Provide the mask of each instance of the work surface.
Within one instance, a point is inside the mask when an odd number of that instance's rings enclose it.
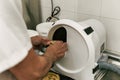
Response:
[[[120,80],[120,75],[117,74],[111,71],[108,71],[106,74],[101,80]]]

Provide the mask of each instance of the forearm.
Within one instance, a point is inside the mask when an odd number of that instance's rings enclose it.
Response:
[[[41,56],[41,59],[40,64],[41,62],[40,66],[41,64],[39,71],[40,69],[40,73],[42,79],[46,74],[47,74],[51,67],[53,63],[50,59],[45,56]]]
[[[35,53],[33,49],[32,48],[29,52],[28,56],[20,63],[14,67],[9,70],[15,75],[18,80],[35,80],[42,79],[42,77],[44,77],[51,67],[51,66],[53,62],[48,58],[45,56],[39,56],[36,54]]]

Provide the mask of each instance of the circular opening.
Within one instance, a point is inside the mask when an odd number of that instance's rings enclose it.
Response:
[[[61,27],[57,29],[54,33],[52,38],[54,38],[51,40],[62,40],[64,42],[68,41],[67,40],[67,32],[65,28],[63,27]]]

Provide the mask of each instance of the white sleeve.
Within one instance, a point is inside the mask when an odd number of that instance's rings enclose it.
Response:
[[[20,6],[21,4],[20,0],[0,0],[0,11],[1,9],[0,14],[0,73],[14,66],[20,62],[27,56],[28,52],[32,46],[31,43],[30,39],[28,35],[26,25],[25,25],[21,12],[22,14],[21,6]]]

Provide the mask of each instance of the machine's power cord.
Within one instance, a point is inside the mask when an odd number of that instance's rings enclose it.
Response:
[[[46,22],[54,21],[55,20],[59,20],[59,18],[55,16],[58,15],[60,13],[61,9],[59,6],[54,7],[53,0],[51,0],[51,16],[49,16],[46,20]]]

